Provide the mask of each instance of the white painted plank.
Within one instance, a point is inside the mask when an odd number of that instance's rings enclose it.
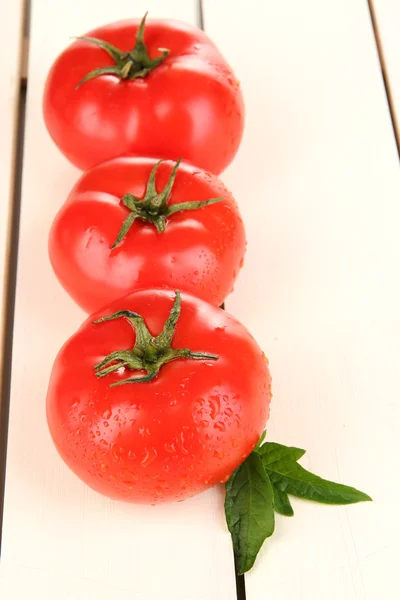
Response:
[[[372,0],[371,5],[375,19],[383,64],[388,84],[388,89],[390,96],[398,141],[400,146],[400,34],[400,4],[398,0]]]
[[[363,0],[280,0],[245,0],[230,3],[228,27],[225,2],[204,0],[205,29],[229,58],[242,84],[248,116],[242,148],[224,178],[241,205],[248,234],[248,253],[236,290],[226,306],[250,327],[271,359],[274,398],[268,432],[269,438],[308,449],[303,464],[321,475],[357,486],[372,495],[375,503],[335,508],[294,501],[295,518],[277,518],[276,534],[265,546],[253,571],[246,578],[247,600],[359,600],[394,599],[398,597],[397,572],[400,547],[400,523],[396,516],[400,487],[397,460],[400,383],[398,375],[400,356],[399,280],[400,248],[400,178],[397,156],[367,3]]]
[[[19,256],[10,425],[7,470],[3,543],[0,573],[0,597],[9,600],[56,598],[60,600],[107,600],[111,597],[120,600],[231,600],[236,594],[230,538],[225,529],[223,517],[223,498],[218,488],[181,504],[152,507],[126,505],[109,501],[86,488],[62,463],[51,443],[45,419],[45,397],[50,369],[57,350],[81,322],[83,315],[60,287],[51,271],[47,255],[47,237],[51,221],[79,174],[59,153],[46,133],[41,114],[43,84],[51,62],[73,35],[78,35],[99,24],[125,17],[140,16],[148,9],[151,16],[177,17],[190,22],[196,22],[196,1],[174,0],[167,5],[161,0],[120,1],[34,0],[32,13],[26,141],[23,180],[23,194],[20,249]]]
[[[0,79],[1,83],[0,106],[0,200],[0,333],[0,365],[2,364],[4,319],[7,269],[11,213],[13,197],[13,185],[15,154],[17,112],[20,84],[20,59],[23,10],[23,1],[19,0],[12,3],[4,13],[0,21],[0,56],[3,57],[0,63]]]

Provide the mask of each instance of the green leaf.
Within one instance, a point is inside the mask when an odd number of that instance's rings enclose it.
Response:
[[[282,515],[287,516],[293,516],[294,512],[289,499],[287,492],[280,489],[277,485],[273,485],[274,499],[274,508],[276,512]]]
[[[352,487],[326,480],[306,470],[296,462],[304,453],[304,450],[267,442],[261,448],[263,463],[274,489],[278,487],[280,491],[305,499],[327,504],[342,505],[372,500],[368,495]]]
[[[294,447],[289,447],[278,443],[270,442],[265,442],[258,451],[263,455],[264,466],[271,462],[275,462],[276,460],[287,456],[292,458],[295,462],[301,458],[306,452],[305,450]]]
[[[266,538],[272,535],[275,522],[274,518],[273,491],[271,483],[263,465],[262,458],[256,452],[252,452],[248,458],[234,471],[226,485],[225,511],[228,528],[232,536],[233,545],[239,574],[243,574],[251,568],[262,545]]]
[[[258,442],[257,443],[254,449],[254,451],[258,451],[263,443],[265,439],[267,431],[263,431]]]

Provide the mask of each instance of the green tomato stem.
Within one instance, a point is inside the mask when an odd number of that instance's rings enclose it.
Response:
[[[134,221],[138,218],[143,221],[154,225],[158,233],[162,233],[165,231],[169,217],[174,214],[180,212],[196,210],[219,202],[224,199],[221,197],[198,201],[189,201],[168,205],[168,201],[175,181],[176,176],[181,160],[180,158],[175,164],[167,183],[161,192],[157,192],[155,179],[158,168],[163,161],[161,160],[155,164],[150,174],[146,187],[145,195],[142,200],[129,193],[125,194],[121,199],[121,203],[131,212],[126,218],[123,223],[115,241],[110,248],[114,249],[122,242],[129,231]]]
[[[159,49],[161,55],[153,59],[150,58],[144,40],[144,31],[147,14],[147,11],[140,24],[136,35],[135,46],[131,51],[127,52],[122,51],[106,41],[87,36],[76,38],[91,43],[101,48],[108,53],[115,62],[115,66],[104,67],[100,67],[90,72],[81,80],[77,86],[78,88],[87,81],[103,75],[114,75],[123,80],[132,80],[136,78],[145,78],[156,68],[162,63],[169,54],[171,50],[165,48]]]
[[[121,310],[111,315],[97,320],[94,324],[98,324],[124,317],[129,323],[137,335],[133,349],[113,351],[93,367],[97,378],[105,377],[121,368],[137,371],[145,371],[146,375],[131,377],[111,383],[109,387],[114,387],[122,384],[150,382],[157,376],[162,366],[167,363],[177,359],[208,360],[218,360],[217,355],[204,352],[192,351],[187,348],[172,348],[172,342],[181,310],[181,299],[180,292],[176,290],[174,304],[159,336],[152,336],[142,316],[129,310]]]

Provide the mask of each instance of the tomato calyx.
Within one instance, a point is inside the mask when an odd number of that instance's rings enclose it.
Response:
[[[106,51],[112,58],[115,62],[115,65],[108,66],[95,69],[89,73],[81,80],[77,86],[78,89],[83,83],[102,75],[114,75],[123,80],[131,80],[137,78],[144,78],[152,71],[161,64],[170,53],[170,49],[159,48],[161,55],[154,59],[150,59],[144,40],[144,30],[146,18],[148,13],[146,12],[139,26],[136,37],[135,46],[131,51],[127,52],[122,51],[106,41],[88,36],[84,36],[76,38],[94,44]]]
[[[136,339],[133,349],[114,351],[94,366],[96,377],[101,378],[123,367],[135,371],[146,371],[146,375],[132,377],[111,383],[110,387],[129,383],[150,382],[157,376],[162,366],[170,361],[178,359],[209,360],[218,360],[218,355],[202,352],[194,352],[187,348],[180,348],[176,349],[171,347],[172,342],[181,310],[181,299],[180,292],[176,290],[174,304],[159,336],[152,336],[148,329],[142,316],[132,311],[122,310],[111,315],[94,321],[94,325],[122,317],[126,318],[136,333]]]
[[[223,198],[213,198],[202,201],[190,201],[168,205],[168,200],[175,180],[176,174],[182,159],[178,159],[172,171],[169,179],[164,189],[158,194],[155,184],[156,173],[162,161],[158,161],[152,170],[147,183],[145,195],[143,199],[139,199],[130,193],[125,194],[121,199],[122,204],[131,211],[125,220],[111,249],[117,248],[128,232],[134,221],[138,218],[145,222],[153,224],[156,228],[158,233],[162,233],[166,227],[168,218],[175,213],[190,210],[194,210],[220,202]]]

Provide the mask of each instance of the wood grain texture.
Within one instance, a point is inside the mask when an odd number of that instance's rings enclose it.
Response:
[[[400,487],[397,475],[397,441],[399,425],[400,293],[399,279],[400,249],[400,177],[396,149],[367,2],[342,0],[248,0],[229,3],[229,14],[223,0],[203,0],[205,28],[231,62],[241,80],[247,109],[247,120],[243,144],[235,161],[223,177],[241,205],[247,231],[249,251],[234,294],[226,301],[227,309],[246,322],[270,358],[274,396],[268,432],[269,439],[308,449],[302,463],[320,475],[359,487],[373,496],[374,503],[338,508],[293,501],[295,516],[291,519],[278,516],[275,536],[267,542],[253,571],[246,576],[246,600],[369,600],[398,598],[397,559],[400,549],[400,524],[396,516]]]
[[[12,209],[14,176],[17,118],[20,84],[20,65],[23,7],[23,0],[17,0],[11,4],[0,20],[0,55],[2,59],[0,63],[1,92],[0,97],[0,232],[0,366],[3,359],[3,338],[5,322],[5,299],[7,284],[8,257],[10,237],[10,223]]]
[[[177,0],[166,5],[162,0],[122,0],[117,3],[104,0],[54,2],[50,0],[34,0],[32,12],[23,185],[21,232],[18,271],[13,370],[2,555],[0,570],[0,597],[9,600],[56,598],[60,600],[129,600],[232,600],[235,596],[235,582],[230,538],[224,523],[222,492],[217,488],[181,504],[154,507],[132,506],[110,501],[89,490],[65,467],[50,441],[45,418],[45,396],[52,362],[60,346],[82,321],[83,315],[60,287],[51,270],[47,255],[47,235],[53,217],[78,177],[78,171],[62,157],[46,133],[41,114],[42,90],[47,71],[53,59],[69,42],[71,36],[81,34],[99,24],[125,17],[142,16],[147,9],[151,16],[177,17],[190,22],[196,22],[197,2]]]
[[[400,147],[400,37],[399,33],[400,29],[400,3],[396,0],[370,0],[371,8],[375,22],[377,36],[381,54],[382,64],[386,78],[389,98],[391,104],[395,128],[399,147]]]

